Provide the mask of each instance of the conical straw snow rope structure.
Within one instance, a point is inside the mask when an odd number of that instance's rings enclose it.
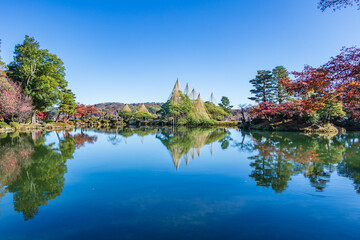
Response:
[[[139,112],[145,112],[149,113],[149,112],[145,105],[143,104],[142,104],[139,109]]]
[[[198,98],[195,103],[195,107],[194,112],[195,110],[195,116],[200,119],[205,119],[209,120],[210,118],[207,111],[204,103],[201,98],[200,94],[199,92]]]
[[[128,104],[126,104],[122,110],[122,112],[126,111],[130,111],[131,113],[131,110]]]
[[[190,94],[189,98],[194,101],[196,99],[197,95],[197,93],[195,89],[193,88]]]
[[[187,82],[186,87],[184,93],[186,95],[190,98],[190,93],[191,95],[190,89],[188,84]]]
[[[210,100],[210,102],[216,105],[216,100],[213,93],[211,93]]]
[[[180,84],[178,78],[175,84],[172,92],[169,99],[170,101],[177,104],[181,103],[182,100],[181,95],[182,93],[180,89]]]

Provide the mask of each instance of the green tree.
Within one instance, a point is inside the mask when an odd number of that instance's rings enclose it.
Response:
[[[273,102],[274,98],[274,79],[272,75],[271,71],[265,70],[258,70],[255,78],[251,80],[250,81],[254,88],[249,91],[256,96],[252,97],[249,97],[249,99],[259,103],[262,102]]]
[[[15,211],[23,213],[25,220],[33,218],[38,212],[40,206],[47,205],[48,201],[54,199],[60,195],[63,189],[65,180],[64,175],[67,169],[65,164],[66,160],[62,156],[52,145],[48,146],[44,145],[44,140],[43,138],[34,143],[34,152],[31,156],[31,163],[22,166],[21,171],[17,178],[8,186],[9,192],[13,193]]]
[[[225,111],[222,107],[218,106],[217,106],[211,102],[205,102],[205,106],[208,112],[212,119],[217,120],[223,120],[225,117],[230,115],[229,113]]]
[[[284,102],[288,97],[287,91],[285,89],[280,83],[280,79],[285,78],[287,78],[289,75],[288,71],[282,66],[276,66],[272,71],[273,80],[274,88],[275,92],[274,93],[276,99],[275,101],[280,104]]]
[[[121,113],[120,111],[120,115],[124,120],[128,120],[135,115],[134,114],[132,111],[122,111]]]
[[[68,89],[64,89],[61,93],[61,99],[59,105],[59,115],[62,114],[67,117],[70,115],[71,115],[75,114],[76,110],[76,106],[75,95],[72,91]]]
[[[221,103],[219,103],[219,106],[223,108],[227,113],[231,113],[231,110],[233,106],[231,104],[230,106],[230,101],[228,97],[224,96],[221,99]]]
[[[25,36],[24,42],[15,46],[14,59],[8,66],[9,69],[8,74],[10,78],[17,82],[21,83],[25,93],[32,97],[35,108],[34,116],[37,109],[39,111],[44,111],[60,101],[62,95],[62,91],[67,88],[67,82],[65,79],[65,68],[63,62],[55,54],[51,54],[47,49],[40,49],[40,45],[35,39],[28,36]]]
[[[134,115],[136,119],[143,120],[154,118],[154,117],[151,113],[143,111],[137,111]]]
[[[194,108],[194,104],[193,103],[188,96],[182,93],[180,93],[180,98],[183,100],[179,103],[177,103],[169,100],[164,104],[162,106],[160,112],[163,118],[172,117],[175,124],[179,119],[183,119],[188,120],[188,119],[193,117],[192,114]]]
[[[347,114],[343,111],[343,107],[341,102],[333,98],[332,99],[328,99],[324,101],[324,107],[318,110],[319,118],[320,116],[320,121],[326,123],[330,122],[331,118],[334,117],[343,117]]]

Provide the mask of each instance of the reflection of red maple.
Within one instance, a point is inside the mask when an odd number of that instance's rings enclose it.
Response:
[[[13,144],[6,144],[0,147],[0,154],[1,152],[0,161],[0,185],[7,185],[16,179],[18,175],[21,171],[21,165],[28,164],[31,160],[31,156],[33,152],[31,145],[24,141],[18,143],[15,148]]]
[[[296,147],[296,148],[289,146],[290,147],[285,147],[285,146],[280,148],[275,145],[276,143],[267,138],[265,142],[262,142],[255,139],[253,139],[254,143],[254,150],[258,151],[260,156],[266,159],[274,157],[280,157],[282,160],[287,161],[293,161],[301,163],[311,162],[315,162],[319,161],[318,155],[319,157],[319,154],[315,151],[317,150],[309,149],[305,149],[301,146]]]
[[[77,134],[72,137],[75,139],[76,144],[76,148],[78,149],[83,146],[86,144],[84,143],[90,143],[92,144],[96,142],[97,140],[97,136],[90,136],[86,134]]]

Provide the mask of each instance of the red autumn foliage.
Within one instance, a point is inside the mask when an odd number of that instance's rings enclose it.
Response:
[[[0,115],[5,119],[9,121],[13,121],[17,120],[18,122],[22,122],[30,118],[33,112],[32,100],[31,100],[30,96],[26,95],[22,92],[21,86],[19,84],[5,78],[0,78]]]
[[[351,48],[343,48],[340,54],[330,59],[331,60],[317,69],[306,65],[302,72],[292,72],[295,76],[295,80],[291,81],[288,79],[281,79],[280,81],[289,92],[301,97],[307,101],[305,108],[314,111],[322,107],[327,100],[336,98],[341,101],[344,107],[345,111],[353,117],[359,119],[360,114],[356,110],[360,108],[360,49],[353,47]]]
[[[250,111],[251,116],[254,118],[268,119],[269,120],[275,117],[280,117],[283,119],[289,119],[294,117],[297,116],[301,117],[305,114],[309,114],[312,112],[306,108],[306,101],[302,100],[297,100],[293,102],[287,102],[280,104],[277,105],[273,103],[269,102],[265,102],[261,103],[258,105],[251,108]]]
[[[82,118],[87,116],[91,114],[96,114],[98,113],[98,109],[93,105],[86,105],[78,103],[76,105],[76,113],[74,114],[75,118]]]
[[[50,112],[46,111],[42,112],[38,111],[37,110],[36,117],[42,121],[49,120],[50,118]]]

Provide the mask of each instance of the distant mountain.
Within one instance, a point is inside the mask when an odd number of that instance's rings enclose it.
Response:
[[[108,102],[104,103],[100,103],[93,105],[96,107],[100,110],[104,110],[109,114],[116,114],[116,111],[121,112],[124,107],[126,104],[125,103],[113,102]],[[144,104],[149,111],[149,112],[154,114],[155,113],[159,110],[163,104],[164,103],[158,103],[153,102],[149,103],[136,103],[128,104],[131,110],[135,112],[139,109],[142,104]]]

